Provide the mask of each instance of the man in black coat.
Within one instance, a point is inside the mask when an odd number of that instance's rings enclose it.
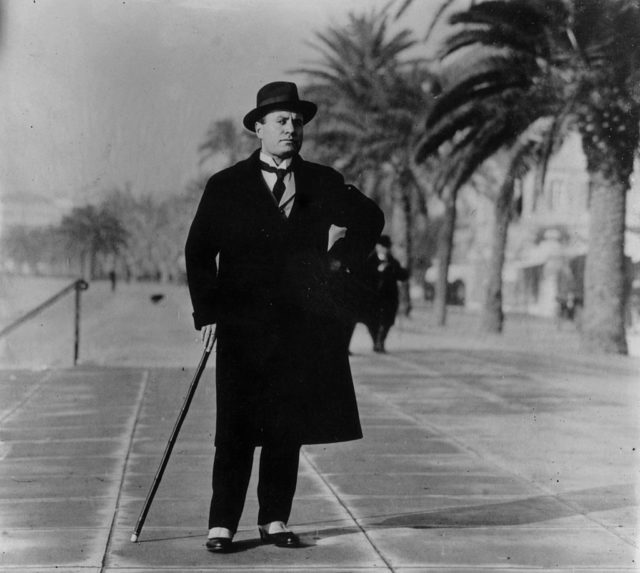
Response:
[[[349,362],[345,326],[349,321],[349,302],[356,297],[351,278],[372,250],[385,222],[377,206],[330,168],[305,161],[298,154],[303,140],[303,125],[316,114],[316,104],[299,99],[296,84],[274,81],[258,91],[257,106],[244,117],[244,126],[256,134],[262,146],[247,159],[214,175],[208,182],[191,227],[185,248],[187,275],[196,328],[201,330],[205,347],[210,348],[217,327],[216,402],[217,409],[214,465],[207,548],[214,552],[229,552],[242,512],[251,471],[254,448],[261,445],[258,492],[259,509],[258,526],[262,541],[286,547],[299,547],[299,539],[287,526],[296,487],[300,445],[356,440],[362,436]]]

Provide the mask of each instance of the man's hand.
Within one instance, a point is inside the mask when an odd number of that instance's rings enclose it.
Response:
[[[209,324],[202,327],[201,332],[203,344],[205,349],[209,352],[212,350],[215,340],[215,325]]]

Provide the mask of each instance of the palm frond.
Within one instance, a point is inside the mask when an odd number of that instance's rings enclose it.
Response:
[[[518,30],[522,33],[535,36],[542,34],[564,7],[561,1],[551,2],[542,2],[538,0],[511,0],[506,2],[502,0],[487,0],[471,5],[468,10],[455,12],[448,21],[453,25],[459,24],[470,25],[484,24],[492,28]]]
[[[430,126],[417,146],[415,154],[416,162],[421,163],[425,161],[427,157],[439,149],[442,144],[453,139],[458,132],[463,132],[481,121],[483,116],[481,110],[472,102],[459,107],[454,114],[448,114],[442,117],[440,121]]]
[[[521,57],[525,55],[530,58],[535,58],[539,53],[544,45],[537,36],[524,34],[519,30],[512,28],[466,27],[455,34],[446,37],[437,53],[438,58],[443,59],[465,48],[477,45],[497,48],[505,47],[514,52],[519,52]]]
[[[469,145],[459,148],[455,154],[450,155],[445,163],[444,176],[447,188],[456,190],[464,184],[484,161],[504,145],[505,135],[502,130],[481,130],[475,134],[479,145]],[[508,126],[504,126],[503,130],[508,130]]]
[[[470,102],[476,101],[517,88],[523,90],[529,87],[531,80],[525,73],[514,70],[513,73],[508,73],[504,70],[494,70],[473,76],[457,84],[449,91],[444,93],[436,102],[427,119],[426,126],[428,130],[441,118]]]
[[[436,12],[425,34],[424,38],[425,42],[429,40],[434,30],[440,22],[445,13],[446,13],[457,0],[445,0],[440,6]],[[408,0],[406,8],[411,2],[411,0]]]

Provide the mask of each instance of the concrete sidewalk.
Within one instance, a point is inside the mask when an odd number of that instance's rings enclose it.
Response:
[[[352,361],[365,438],[358,442],[305,448],[291,524],[307,546],[295,551],[260,545],[255,526],[257,507],[253,478],[234,554],[216,556],[204,550],[211,470],[214,395],[212,366],[205,373],[138,543],[128,541],[193,372],[182,368],[115,367],[86,365],[71,369],[0,371],[0,572],[78,572],[315,571],[638,571],[638,450],[639,360],[624,358],[595,358],[581,355],[572,346],[569,355],[549,352],[553,339],[529,348],[513,339],[473,338],[460,330],[436,331],[416,322],[404,323],[393,332],[388,355],[372,355],[364,331],[357,329]]]

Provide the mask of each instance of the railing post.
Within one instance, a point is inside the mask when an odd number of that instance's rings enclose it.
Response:
[[[80,278],[75,284],[75,301],[74,324],[74,352],[73,365],[76,366],[78,361],[79,355],[80,329],[81,299],[81,291],[88,289],[88,283]]]
[[[74,356],[73,361],[74,367],[77,363],[79,354],[80,307],[80,291],[87,290],[89,286],[87,282],[82,279],[78,279],[51,297],[4,328],[0,329],[0,339],[6,336],[15,329],[40,313],[61,298],[71,292],[71,290],[75,290],[74,336]]]

